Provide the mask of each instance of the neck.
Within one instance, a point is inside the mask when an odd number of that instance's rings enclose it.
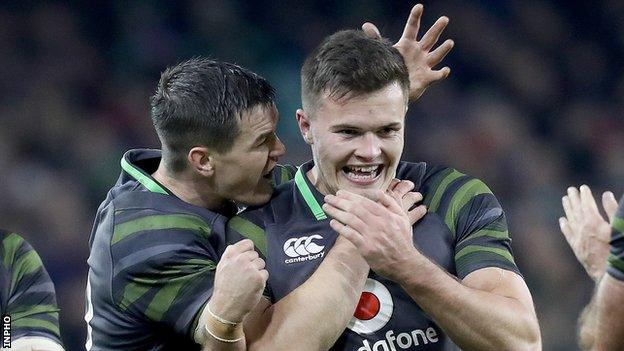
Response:
[[[331,192],[325,185],[320,176],[319,171],[315,162],[315,164],[306,174],[310,182],[321,194],[326,195],[335,193],[336,192]]]
[[[183,201],[196,206],[202,207],[215,212],[224,213],[230,213],[235,205],[230,201],[220,197],[206,181],[206,180],[196,176],[189,171],[185,171],[174,174],[163,166],[162,162],[156,171],[152,174],[153,178],[165,187],[172,193]]]

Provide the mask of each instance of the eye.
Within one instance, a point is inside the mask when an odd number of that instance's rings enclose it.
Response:
[[[386,127],[379,130],[378,133],[381,136],[390,136],[399,131],[397,130],[399,129],[392,127]]]
[[[356,136],[360,133],[357,130],[353,129],[340,129],[342,130],[338,130],[337,133],[347,137],[351,137]]]

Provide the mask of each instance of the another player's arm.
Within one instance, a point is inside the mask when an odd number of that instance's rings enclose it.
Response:
[[[23,239],[18,235],[13,233],[2,237],[2,263],[12,276],[11,286],[7,287],[12,293],[9,297],[9,302],[3,313],[11,317],[12,333],[11,350],[26,351],[34,350],[49,351],[62,351],[59,329],[59,311],[56,301],[54,286],[40,258],[34,249]]]
[[[530,293],[523,279],[516,273],[494,267],[476,269],[460,281],[451,276],[422,254],[413,246],[411,225],[401,210],[392,204],[384,194],[380,194],[381,205],[373,203],[363,206],[369,200],[348,192],[339,192],[337,196],[326,197],[326,211],[335,219],[331,225],[358,248],[374,271],[399,283],[414,300],[463,350],[494,350],[513,349],[532,350],[541,348],[539,328]],[[349,204],[359,204],[364,210],[357,213],[349,213]],[[484,232],[466,236],[469,240],[488,237],[489,233]],[[468,255],[472,255],[479,249],[475,246],[466,248]],[[364,227],[353,218],[366,219]],[[484,211],[491,215],[492,211]],[[475,185],[483,184],[477,181]]]
[[[599,212],[589,187],[584,185],[577,189],[573,187],[568,189],[568,194],[562,199],[566,216],[560,219],[560,223],[562,231],[579,260],[594,279],[598,279],[596,292],[592,299],[579,318],[579,344],[583,350],[617,350],[621,349],[624,336],[624,325],[620,317],[624,311],[624,202],[618,208],[615,198],[611,192],[604,192],[603,197],[603,206],[610,222],[605,220]],[[605,238],[608,234],[610,238],[610,253],[607,264],[605,249]],[[604,274],[605,266],[609,274]]]

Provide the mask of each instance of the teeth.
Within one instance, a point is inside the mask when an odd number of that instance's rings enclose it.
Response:
[[[353,166],[349,167],[351,171],[362,172],[369,173],[377,171],[377,169],[380,167],[377,165],[373,165],[375,166]]]
[[[357,174],[352,172],[348,172],[350,173],[347,173],[350,178],[361,179],[372,179],[376,176],[375,175],[374,173],[364,174]]]

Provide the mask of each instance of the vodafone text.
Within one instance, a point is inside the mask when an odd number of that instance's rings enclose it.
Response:
[[[431,343],[436,343],[440,340],[434,327],[430,327],[425,330],[420,329],[416,329],[410,332],[412,333],[403,332],[395,336],[393,329],[386,332],[384,340],[380,340],[371,345],[368,340],[363,340],[363,346],[356,351],[396,351],[402,349],[408,349],[413,346],[425,345]]]

